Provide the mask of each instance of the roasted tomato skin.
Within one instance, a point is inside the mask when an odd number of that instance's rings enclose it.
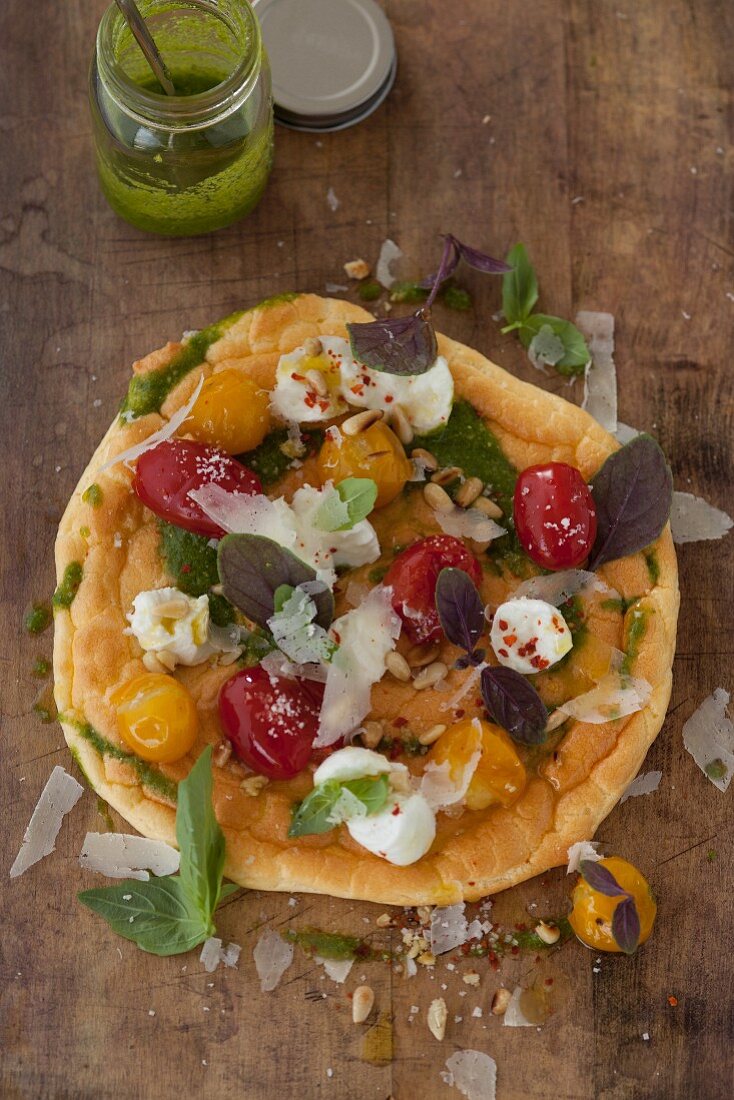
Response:
[[[449,535],[434,535],[420,540],[397,555],[384,578],[383,584],[392,588],[392,606],[402,620],[405,632],[414,644],[422,644],[438,640],[443,635],[435,602],[436,582],[442,569],[451,567],[463,569],[477,586],[481,584],[482,573],[480,563],[460,539]]]
[[[321,693],[311,683],[306,690],[301,682],[280,677],[272,677],[260,666],[241,670],[223,685],[219,698],[219,714],[224,733],[231,742],[235,753],[253,771],[274,780],[286,780],[296,775],[306,767],[311,757],[313,741],[318,730]]]
[[[596,536],[597,526],[596,511],[592,495],[579,470],[565,463],[552,462],[526,468],[517,479],[514,495],[514,521],[519,540],[529,557],[538,564],[550,570],[563,570],[577,567],[589,556]]]
[[[133,481],[133,490],[141,501],[157,515],[175,525],[205,536],[219,538],[226,532],[205,514],[200,506],[188,497],[190,491],[208,484],[216,484],[227,492],[248,495],[260,493],[262,488],[259,478],[252,471],[220,449],[195,441],[179,439],[169,439],[143,453],[138,460]]]

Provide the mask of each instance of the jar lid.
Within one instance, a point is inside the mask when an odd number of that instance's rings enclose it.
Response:
[[[373,0],[257,0],[255,7],[272,71],[275,118],[281,123],[295,129],[321,132],[343,129],[365,118],[377,108],[391,89],[396,73],[396,52],[391,27],[383,12]]]

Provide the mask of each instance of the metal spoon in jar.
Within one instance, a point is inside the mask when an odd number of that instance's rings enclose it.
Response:
[[[134,0],[116,0],[117,5],[131,32],[136,40],[152,71],[164,91],[168,95],[176,95],[176,91],[169,71],[162,58],[147,26],[136,5]]]

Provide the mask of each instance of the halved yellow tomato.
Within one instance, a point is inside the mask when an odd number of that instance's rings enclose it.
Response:
[[[162,673],[143,673],[115,690],[110,699],[116,709],[120,735],[128,746],[142,759],[153,762],[169,763],[184,757],[194,745],[198,723],[195,703],[187,689],[173,677]]]
[[[493,804],[509,806],[520,797],[527,783],[526,771],[508,734],[500,726],[475,718],[457,722],[443,733],[431,751],[430,757],[438,766],[448,761],[451,778],[456,785],[460,785],[464,770],[475,753],[479,751],[481,755],[465,796],[466,806],[472,810],[482,810]]]
[[[260,445],[270,428],[269,394],[252,379],[233,368],[223,370],[210,376],[204,383],[194,406],[182,429],[198,441],[219,447],[230,454],[237,454],[251,450]]]

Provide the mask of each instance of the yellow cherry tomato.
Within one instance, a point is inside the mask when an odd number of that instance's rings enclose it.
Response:
[[[197,441],[216,446],[231,454],[237,454],[254,449],[261,443],[270,429],[269,394],[253,380],[235,369],[224,369],[206,379],[194,406],[183,426],[183,431],[192,435]]]
[[[117,711],[119,733],[126,743],[141,759],[154,762],[169,763],[184,757],[193,746],[197,731],[197,716],[195,703],[187,689],[172,676],[158,673],[143,673],[116,690],[110,698]]]
[[[352,437],[342,433],[334,440],[328,435],[320,450],[317,461],[322,484],[330,480],[337,483],[349,477],[372,478],[377,485],[378,491],[376,507],[382,507],[394,499],[402,490],[412,471],[411,465],[397,436],[383,421],[379,421]]]
[[[583,943],[595,950],[609,952],[621,952],[612,934],[612,918],[616,907],[624,896],[610,897],[593,889],[583,878],[580,878],[572,894],[573,909],[568,919],[576,935]],[[608,857],[600,860],[600,865],[608,869],[622,889],[631,895],[634,899],[640,921],[640,944],[647,940],[651,932],[656,914],[656,903],[647,880],[633,865],[619,857]]]
[[[431,752],[431,760],[440,765],[448,761],[452,781],[459,785],[465,768],[474,754],[480,750],[481,755],[465,796],[466,806],[472,810],[482,810],[493,804],[510,805],[518,799],[527,783],[525,769],[510,738],[502,728],[489,722],[476,719],[459,721],[453,725],[439,738]]]

